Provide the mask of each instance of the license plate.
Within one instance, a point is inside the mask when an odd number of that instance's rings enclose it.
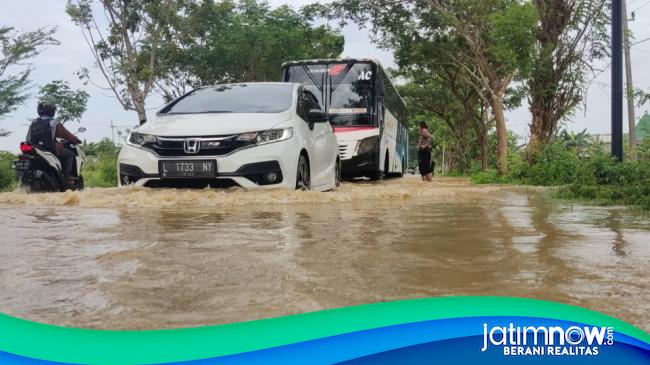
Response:
[[[19,170],[28,170],[30,166],[30,161],[28,160],[16,160],[18,161],[13,161],[11,164],[12,169]]]
[[[161,161],[160,166],[160,174],[162,178],[214,178],[216,175],[216,162],[213,160],[193,160],[189,161]]]

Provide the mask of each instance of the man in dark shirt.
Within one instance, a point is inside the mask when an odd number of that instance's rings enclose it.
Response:
[[[419,166],[419,170],[423,181],[432,182],[433,172],[433,166],[431,158],[432,144],[432,137],[428,130],[428,124],[424,121],[419,121],[419,127],[418,154]]]
[[[56,106],[48,102],[39,102],[37,109],[39,117],[32,122],[27,134],[26,141],[32,145],[37,146],[55,154],[61,162],[64,177],[69,186],[74,183],[71,175],[74,161],[74,153],[70,150],[65,148],[63,144],[57,141],[57,137],[63,139],[75,144],[82,144],[81,140],[65,128],[64,125],[54,118],[56,111]]]

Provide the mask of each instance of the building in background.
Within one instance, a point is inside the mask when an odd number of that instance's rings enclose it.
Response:
[[[647,110],[639,120],[636,126],[636,136],[637,144],[639,144],[645,139],[650,138],[650,114]],[[593,134],[592,136],[594,140],[602,144],[607,148],[611,147],[612,138],[611,134]],[[629,136],[625,135],[626,142]]]
[[[650,138],[650,115],[647,110],[641,118],[640,118],[638,123],[636,126],[636,134],[637,142],[643,141],[644,139],[649,138]]]

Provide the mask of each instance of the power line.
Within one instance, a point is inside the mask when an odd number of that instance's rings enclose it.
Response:
[[[644,25],[639,28],[632,31],[632,33],[635,33],[645,29],[649,27],[650,27],[650,23],[648,23]]]
[[[632,11],[635,12],[644,7],[650,3],[650,0],[647,1]]]
[[[611,62],[609,62],[609,63],[596,73],[595,72],[593,76],[586,84],[588,88],[592,83],[596,83],[593,81],[600,76],[603,73],[608,70],[611,66]]]
[[[650,37],[646,38],[642,40],[632,43],[631,42],[631,46],[633,46],[647,41],[650,40]]]

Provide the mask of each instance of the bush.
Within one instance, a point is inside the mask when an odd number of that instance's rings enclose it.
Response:
[[[105,138],[97,142],[86,143],[83,147],[87,159],[82,173],[87,187],[115,187],[117,184],[117,158],[119,151],[119,147],[114,144],[110,139]]]
[[[117,154],[101,154],[97,157],[89,156],[82,172],[84,178],[84,182],[87,187],[113,187],[117,186]]]
[[[491,184],[506,183],[510,182],[507,176],[500,175],[498,171],[493,169],[487,169],[489,170],[481,171],[471,175],[471,181],[476,184]]]
[[[599,146],[592,146],[586,149],[569,148],[561,143],[552,143],[547,146],[534,157],[534,162],[531,166],[523,159],[523,153],[518,153],[511,157],[509,173],[505,175],[499,175],[494,169],[472,175],[472,181],[479,184],[492,183],[516,183],[545,186],[559,186],[558,196],[562,198],[590,200],[599,204],[616,204],[639,205],[645,209],[650,209],[650,160],[616,162],[611,156]]]
[[[0,191],[9,191],[14,189],[16,185],[16,176],[15,171],[11,167],[11,162],[16,160],[16,155],[9,152],[4,151],[0,151]]]

